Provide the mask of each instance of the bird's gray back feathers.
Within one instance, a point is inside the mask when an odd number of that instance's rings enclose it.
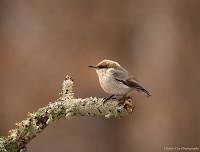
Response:
[[[138,81],[130,75],[129,74],[124,68],[120,69],[122,70],[114,69],[110,71],[112,74],[115,80],[116,80],[124,84],[124,85],[128,85],[126,86],[136,89],[138,91],[144,92],[147,96],[150,96],[150,93],[140,85]]]

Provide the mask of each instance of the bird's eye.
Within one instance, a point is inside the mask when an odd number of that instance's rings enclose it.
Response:
[[[96,66],[100,69],[102,69],[106,67],[100,66]]]

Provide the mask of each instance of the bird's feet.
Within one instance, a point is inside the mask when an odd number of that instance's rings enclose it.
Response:
[[[120,98],[117,98],[117,96],[113,95],[110,96],[103,99],[103,104],[105,104],[108,100],[112,99],[116,99],[120,102],[118,103],[120,106],[123,105],[126,100],[130,98],[130,97],[126,95],[120,96]]]
[[[117,104],[120,106],[124,104],[126,100],[132,98],[130,97],[125,95],[118,99],[119,103]]]
[[[111,96],[104,98],[103,99],[103,104],[105,104],[108,100],[112,99],[116,99],[115,96],[116,95],[111,95]]]

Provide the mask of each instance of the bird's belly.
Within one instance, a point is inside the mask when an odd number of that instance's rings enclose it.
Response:
[[[119,82],[112,78],[105,78],[100,80],[100,84],[102,88],[106,93],[116,95],[123,95],[129,92],[131,89],[127,86],[120,82]]]

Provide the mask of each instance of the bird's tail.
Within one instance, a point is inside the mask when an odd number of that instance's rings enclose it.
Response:
[[[143,93],[148,97],[152,96],[151,95],[149,91],[148,91],[137,82],[132,82],[134,81],[131,82],[133,87],[136,88],[137,91]]]
[[[147,97],[150,97],[151,96],[150,92],[146,90],[146,89],[139,85],[137,87],[137,91],[140,92],[145,93]]]
[[[117,81],[121,82],[129,87],[130,87],[137,90],[139,92],[145,93],[147,96],[148,97],[152,96],[151,95],[146,89],[142,87],[139,83],[132,79],[129,80],[129,79],[125,81],[124,80],[116,79]]]
[[[148,91],[140,85],[137,83],[136,82],[136,86],[135,86],[137,91],[140,92],[144,93],[147,97],[150,97],[151,95],[149,91]]]

